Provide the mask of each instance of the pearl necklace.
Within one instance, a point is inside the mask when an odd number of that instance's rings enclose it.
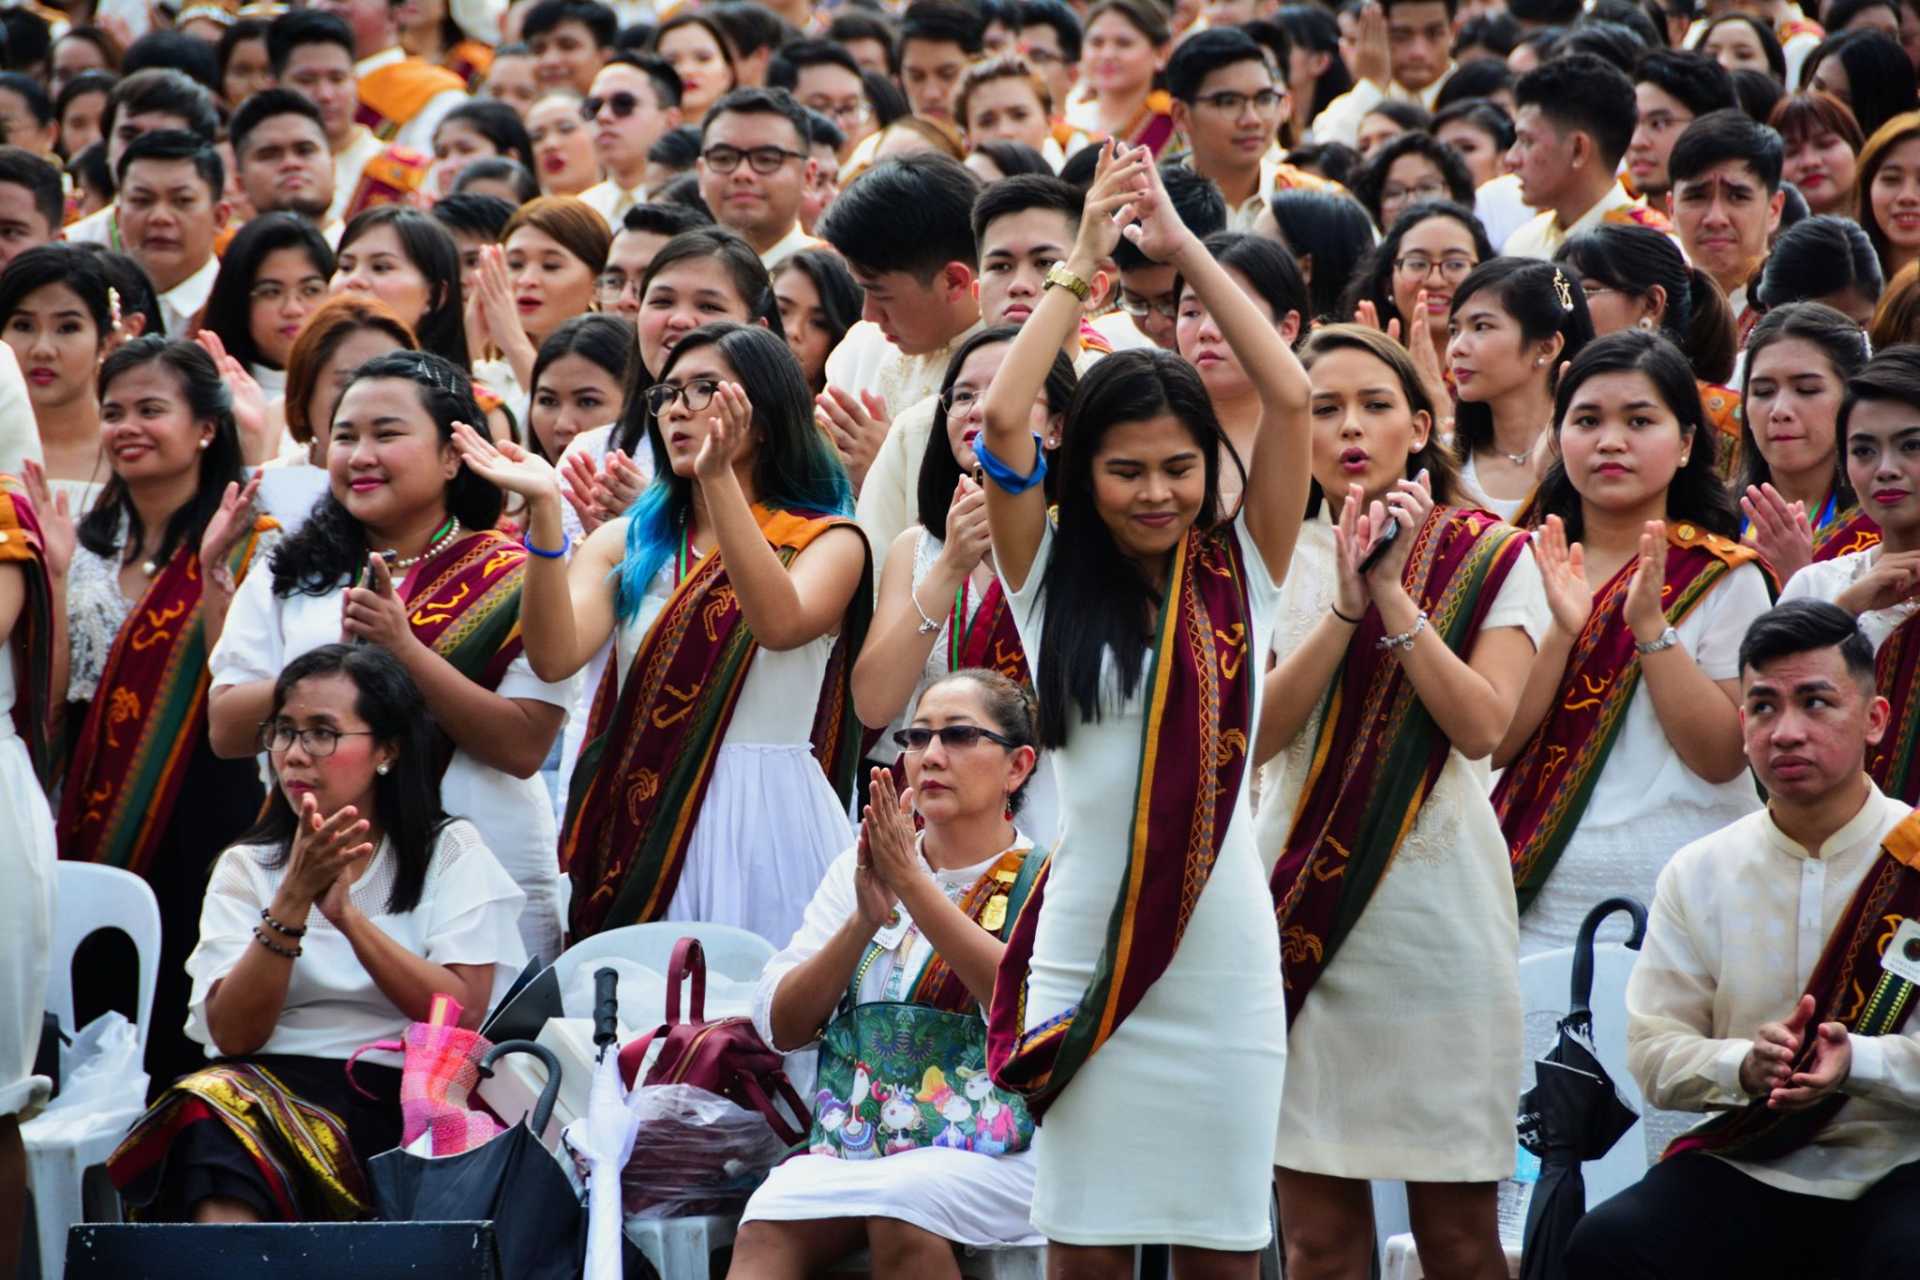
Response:
[[[457,517],[452,517],[441,529],[423,552],[411,557],[394,559],[388,564],[391,570],[404,570],[409,569],[436,554],[460,534],[462,527]]]

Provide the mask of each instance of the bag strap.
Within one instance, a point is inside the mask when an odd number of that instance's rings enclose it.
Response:
[[[751,1071],[739,1070],[736,1078],[756,1111],[765,1118],[776,1135],[786,1146],[793,1146],[802,1141],[806,1133],[782,1117],[758,1077]],[[768,1073],[774,1079],[776,1096],[786,1101],[797,1120],[809,1114],[783,1072],[776,1070]]]
[[[998,935],[1003,941],[1010,937],[1015,923],[1020,914],[1038,876],[1051,855],[1046,849],[1036,845],[1028,850],[1023,858],[1018,872],[1007,894],[1008,902],[1006,916]]]
[[[353,1051],[344,1065],[344,1073],[351,1087],[363,1096],[372,1100],[379,1100],[377,1095],[367,1090],[354,1079],[353,1072],[354,1064],[362,1054],[372,1051],[383,1051],[405,1054],[406,1047],[402,1040],[382,1040],[365,1044]]]
[[[704,1022],[704,1000],[706,977],[703,950],[697,937],[682,937],[675,945],[671,958],[667,980],[667,996],[666,1019],[668,1024],[680,1024],[681,988],[686,979],[691,975],[692,987],[688,1021],[696,1024]]]

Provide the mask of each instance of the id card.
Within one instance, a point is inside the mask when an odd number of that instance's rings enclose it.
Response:
[[[1909,982],[1920,984],[1920,919],[1908,918],[1900,926],[1881,956],[1881,964],[1884,970]]]

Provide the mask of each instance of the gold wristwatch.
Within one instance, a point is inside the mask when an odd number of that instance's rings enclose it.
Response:
[[[1074,294],[1084,304],[1089,300],[1091,292],[1090,284],[1084,279],[1070,271],[1060,262],[1055,262],[1049,269],[1044,279],[1044,287],[1062,287]]]

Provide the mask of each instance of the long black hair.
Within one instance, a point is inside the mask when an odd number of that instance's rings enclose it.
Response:
[[[1855,323],[1838,310],[1818,302],[1800,302],[1774,308],[1761,317],[1749,337],[1741,394],[1746,402],[1760,352],[1779,342],[1798,339],[1814,346],[1823,353],[1835,378],[1844,388],[1869,360],[1865,335]],[[1748,411],[1741,414],[1741,455],[1744,462],[1740,490],[1772,481],[1771,469],[1758,446]],[[1844,510],[1856,501],[1846,468],[1844,446],[1836,410],[1833,445],[1835,456],[1833,486],[1836,510]]]
[[[1578,270],[1530,258],[1504,257],[1482,262],[1459,284],[1452,299],[1450,317],[1457,317],[1464,305],[1480,292],[1492,292],[1503,310],[1517,322],[1524,343],[1540,342],[1557,333],[1563,337],[1563,347],[1545,371],[1551,389],[1560,363],[1575,360],[1594,337]],[[1477,448],[1491,447],[1494,437],[1493,410],[1488,403],[1461,400],[1455,407],[1455,450],[1463,464]]]
[[[229,390],[209,355],[196,344],[155,336],[136,338],[116,350],[100,367],[97,384],[102,399],[115,381],[133,369],[160,363],[176,377],[193,420],[211,425],[212,435],[207,447],[199,452],[199,475],[194,495],[170,516],[153,562],[164,565],[180,547],[197,548],[230,483],[244,483],[243,458]],[[132,563],[138,555],[147,532],[125,482],[116,472],[77,529],[78,543],[103,559],[119,554],[124,563]],[[123,521],[127,529],[124,545],[119,540]]]
[[[789,270],[797,270],[808,277],[820,299],[820,307],[826,318],[830,340],[828,351],[839,345],[846,333],[860,318],[864,304],[864,292],[839,255],[829,249],[810,249],[794,253],[779,263],[770,275],[776,276]],[[818,386],[816,392],[824,390],[824,386]]]
[[[1667,490],[1667,518],[1687,521],[1731,539],[1739,536],[1740,516],[1734,500],[1716,470],[1715,453],[1695,380],[1685,355],[1664,334],[1628,328],[1594,340],[1576,356],[1557,387],[1553,430],[1557,440],[1577,390],[1592,377],[1619,372],[1644,373],[1692,443],[1687,462],[1677,470]],[[1539,486],[1534,510],[1542,523],[1547,515],[1560,515],[1570,541],[1583,535],[1583,500],[1566,473],[1564,459],[1557,456]]]
[[[1437,169],[1447,189],[1447,198],[1460,205],[1470,207],[1473,203],[1475,188],[1472,175],[1458,152],[1426,132],[1409,132],[1397,136],[1380,145],[1355,177],[1351,189],[1377,223],[1381,223],[1383,194],[1391,166],[1402,157],[1413,155],[1426,159]]]
[[[4,324],[28,296],[42,288],[55,284],[67,287],[80,299],[96,326],[98,340],[104,345],[112,326],[110,291],[116,283],[101,255],[79,245],[62,241],[30,248],[13,257],[0,272],[0,325]]]
[[[1718,285],[1703,271],[1688,264],[1677,245],[1667,234],[1645,226],[1606,224],[1570,238],[1555,255],[1555,261],[1575,267],[1582,277],[1633,298],[1645,298],[1657,284],[1666,298],[1660,326],[1689,357],[1698,379],[1723,384],[1731,378],[1738,348],[1734,313]]]
[[[275,548],[271,561],[273,595],[284,598],[297,594],[325,596],[365,566],[369,549],[364,528],[330,490],[315,506],[307,522]],[[354,372],[346,390],[363,380],[394,379],[412,383],[444,446],[451,447],[453,422],[477,424],[484,420],[466,371],[439,355],[424,351],[396,351],[369,359]],[[463,459],[443,495],[447,511],[470,531],[488,530],[498,522],[505,502],[500,490],[468,468]]]
[[[1406,318],[1399,315],[1393,285],[1394,263],[1400,256],[1402,242],[1412,230],[1430,220],[1445,219],[1456,223],[1471,236],[1477,265],[1493,260],[1496,252],[1480,219],[1466,206],[1445,200],[1423,201],[1404,210],[1356,272],[1338,284],[1345,290],[1336,319],[1349,321],[1362,300],[1373,302],[1379,323],[1384,326],[1390,319],[1401,319],[1405,337]]]
[[[1305,338],[1313,326],[1312,305],[1309,289],[1295,258],[1286,247],[1271,239],[1244,232],[1227,230],[1214,232],[1204,238],[1203,247],[1219,264],[1238,273],[1271,313],[1276,329],[1283,324],[1290,311],[1300,318],[1294,343]],[[1176,274],[1174,286],[1176,300],[1189,288],[1186,277]]]
[[[413,328],[423,350],[437,353],[468,371],[472,365],[466,337],[460,256],[457,242],[439,220],[411,206],[388,204],[365,209],[348,222],[341,235],[335,255],[344,254],[360,237],[380,227],[391,225],[406,255],[425,280],[431,292],[428,307]]]
[[[947,399],[968,358],[982,347],[1014,341],[1020,326],[1004,324],[975,332],[953,353],[945,372],[936,404],[930,436],[918,475],[916,497],[921,525],[934,537],[943,540],[953,492],[961,473],[947,433]],[[1080,379],[1064,352],[1058,352],[1048,372],[1043,389],[1049,415],[1065,414],[1070,407]],[[1049,454],[1050,471],[1043,482],[1051,498],[1058,473],[1050,468],[1054,454]]]
[[[441,806],[439,778],[435,765],[435,730],[422,693],[400,662],[379,646],[336,643],[318,647],[290,660],[276,679],[267,724],[279,719],[292,689],[303,680],[342,675],[356,687],[355,711],[368,725],[376,742],[396,752],[388,772],[374,776],[373,813],[360,815],[378,824],[392,851],[396,871],[386,906],[388,913],[405,914],[419,906],[438,834],[451,820]],[[261,864],[271,871],[287,865],[299,817],[276,780],[259,820],[236,844],[269,846],[275,851]]]
[[[637,341],[633,326],[623,317],[614,314],[590,312],[565,321],[541,344],[530,377],[529,396],[537,400],[544,371],[556,361],[570,355],[579,355],[601,368],[622,388],[629,386],[631,366],[638,363]],[[547,452],[529,422],[528,449],[544,458]]]
[[[251,293],[259,268],[269,254],[282,249],[303,249],[315,272],[323,281],[330,280],[334,270],[333,252],[309,220],[288,211],[263,213],[248,221],[237,233],[220,262],[219,271],[207,302],[202,327],[220,335],[229,353],[244,366],[269,365],[254,339],[251,322],[252,308]]]
[[[1374,229],[1371,217],[1360,203],[1345,193],[1308,188],[1299,188],[1276,192],[1269,201],[1279,236],[1309,278],[1309,290],[1314,320],[1340,320],[1340,300],[1373,242]]]
[[[1113,427],[1169,414],[1179,421],[1204,459],[1205,489],[1195,526],[1208,529],[1218,521],[1220,456],[1226,437],[1196,370],[1173,353],[1156,349],[1122,351],[1104,357],[1080,383],[1069,410],[1058,460],[1058,525],[1040,589],[1046,602],[1036,685],[1040,708],[1040,742],[1051,748],[1065,745],[1074,715],[1091,722],[1101,719],[1109,692],[1125,701],[1139,689],[1161,592],[1117,546],[1098,508],[1093,477],[1093,460]],[[1116,679],[1109,681],[1104,674],[1110,652]]]

